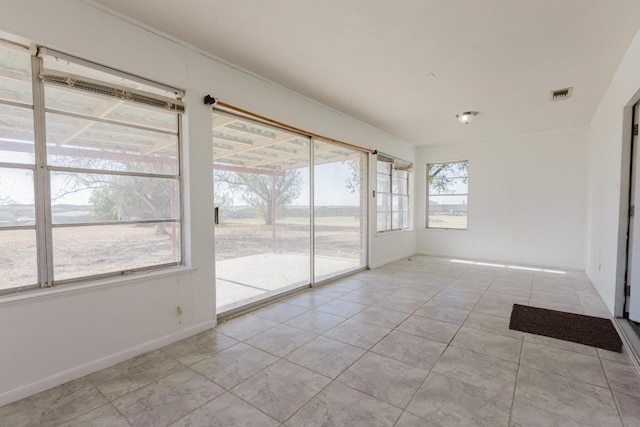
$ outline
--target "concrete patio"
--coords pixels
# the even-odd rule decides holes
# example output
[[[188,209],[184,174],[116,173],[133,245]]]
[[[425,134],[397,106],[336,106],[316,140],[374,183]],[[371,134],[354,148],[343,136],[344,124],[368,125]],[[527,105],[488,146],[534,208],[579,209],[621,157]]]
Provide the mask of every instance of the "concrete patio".
[[[218,313],[230,310],[282,292],[300,287],[310,283],[310,256],[302,254],[265,253],[256,255],[245,256],[216,262],[216,282],[217,286],[216,303]],[[315,272],[316,282],[354,270],[361,265],[359,260],[322,256],[315,256]]]

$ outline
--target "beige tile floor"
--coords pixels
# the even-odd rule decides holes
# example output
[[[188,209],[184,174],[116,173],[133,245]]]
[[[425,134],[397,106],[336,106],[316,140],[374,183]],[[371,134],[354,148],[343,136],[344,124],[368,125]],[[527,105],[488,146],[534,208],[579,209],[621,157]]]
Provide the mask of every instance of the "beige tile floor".
[[[640,377],[625,353],[619,354],[581,345],[508,330],[508,320],[513,302],[607,317],[605,306],[583,274],[568,272],[564,274],[452,262],[448,259],[417,256],[310,290],[219,325],[214,329],[1,408],[0,426],[61,426],[399,426],[640,426]]]

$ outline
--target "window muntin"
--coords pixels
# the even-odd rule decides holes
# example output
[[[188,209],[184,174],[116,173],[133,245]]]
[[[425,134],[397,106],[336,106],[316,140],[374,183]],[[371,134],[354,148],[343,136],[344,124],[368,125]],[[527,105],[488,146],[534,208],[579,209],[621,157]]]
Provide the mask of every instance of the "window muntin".
[[[32,57],[27,48],[0,42],[0,102],[0,294],[72,281],[126,274],[130,272],[182,264],[182,234],[180,148],[180,113],[185,109],[178,98],[182,91],[171,91],[136,77],[129,79],[126,74],[99,66],[94,70],[80,59],[76,65],[73,58],[39,48],[39,57]],[[31,75],[41,76],[40,81],[33,82]]]
[[[433,163],[427,164],[427,186],[428,190],[427,205],[427,228],[462,229],[467,229],[468,191],[468,161]]]
[[[410,171],[413,164],[401,160],[382,155],[378,155],[377,166],[377,188],[376,197],[377,219],[377,232],[382,232],[407,229],[410,228],[409,201]]]

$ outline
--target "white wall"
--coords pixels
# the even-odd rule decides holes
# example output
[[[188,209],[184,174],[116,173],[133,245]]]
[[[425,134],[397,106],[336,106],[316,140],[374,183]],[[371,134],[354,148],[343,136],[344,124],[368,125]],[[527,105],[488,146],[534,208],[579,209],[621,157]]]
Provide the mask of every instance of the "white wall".
[[[638,33],[631,44],[592,120],[589,137],[588,152],[589,185],[586,272],[603,299],[608,308],[617,315],[622,315],[623,292],[619,287],[623,284],[625,269],[625,241],[626,227],[625,220],[628,204],[628,155],[630,143],[630,132],[624,126],[625,107],[630,107],[637,100],[640,87],[640,33]]]
[[[212,219],[211,144],[210,136],[211,118],[210,108],[202,103],[202,96],[209,94],[228,102],[287,123],[354,144],[377,149],[413,161],[413,147],[299,95],[212,59],[179,43],[117,18],[81,1],[65,0],[46,2],[35,0],[3,0],[0,16],[0,31],[13,34],[49,47],[186,90],[185,157],[188,166],[185,181],[186,248],[190,269],[173,273],[114,282],[103,287],[71,288],[71,292],[58,291],[0,299],[0,405],[37,392],[145,352],[212,326],[215,322],[214,256]],[[414,235],[410,232],[384,239],[371,239],[371,259],[381,265],[398,254],[413,254],[415,247]],[[176,314],[177,305],[184,311],[180,319]]]
[[[418,186],[416,204],[417,252],[427,254],[583,270],[584,266],[584,239],[586,203],[586,157],[587,129],[578,129],[433,147],[422,147],[417,152],[416,182]],[[468,230],[425,229],[426,183],[426,163],[469,160]]]

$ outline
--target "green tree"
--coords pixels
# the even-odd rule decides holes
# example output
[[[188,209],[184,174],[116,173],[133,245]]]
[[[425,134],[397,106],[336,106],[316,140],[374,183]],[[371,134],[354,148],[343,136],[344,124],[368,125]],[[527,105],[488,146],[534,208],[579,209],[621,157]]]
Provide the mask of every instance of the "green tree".
[[[125,176],[92,175],[83,178],[87,187],[92,188],[92,192],[89,201],[93,206],[92,215],[99,221],[135,221],[176,218],[178,209],[178,198],[177,189],[173,187],[176,183],[163,179],[154,179]]]
[[[468,162],[439,163],[435,164],[431,164],[428,170],[429,194],[435,194],[450,193],[452,190],[452,185],[456,182],[455,180],[461,178],[462,183],[468,183]]]
[[[93,217],[100,221],[107,221],[118,220],[121,218],[117,201],[109,188],[98,188],[93,190],[89,199],[89,203],[91,203],[93,207],[92,212]]]
[[[264,220],[266,225],[272,225],[275,219],[272,213],[280,214],[284,208],[299,196],[302,186],[302,179],[299,169],[290,169],[278,175],[270,175],[257,173],[216,171],[214,181],[226,183],[231,191],[235,193],[258,213]]]
[[[179,218],[179,194],[176,182],[168,179],[154,179],[130,176],[120,176],[93,174],[75,178],[77,187],[91,189],[91,194],[88,201],[92,206],[91,214],[97,221],[138,221],[172,219]],[[160,223],[155,225],[156,233],[160,235],[166,233],[166,224]]]
[[[179,186],[176,180],[164,178],[152,178],[140,176],[106,174],[100,173],[63,173],[57,175],[56,191],[52,193],[52,201],[64,199],[68,194],[90,191],[88,201],[91,206],[91,215],[98,221],[136,221],[174,219],[179,217]],[[64,166],[73,168],[130,172],[138,172],[142,174],[164,173],[175,174],[174,165],[161,165],[123,160],[68,157],[60,161]],[[164,231],[164,225],[156,226],[159,233]]]

